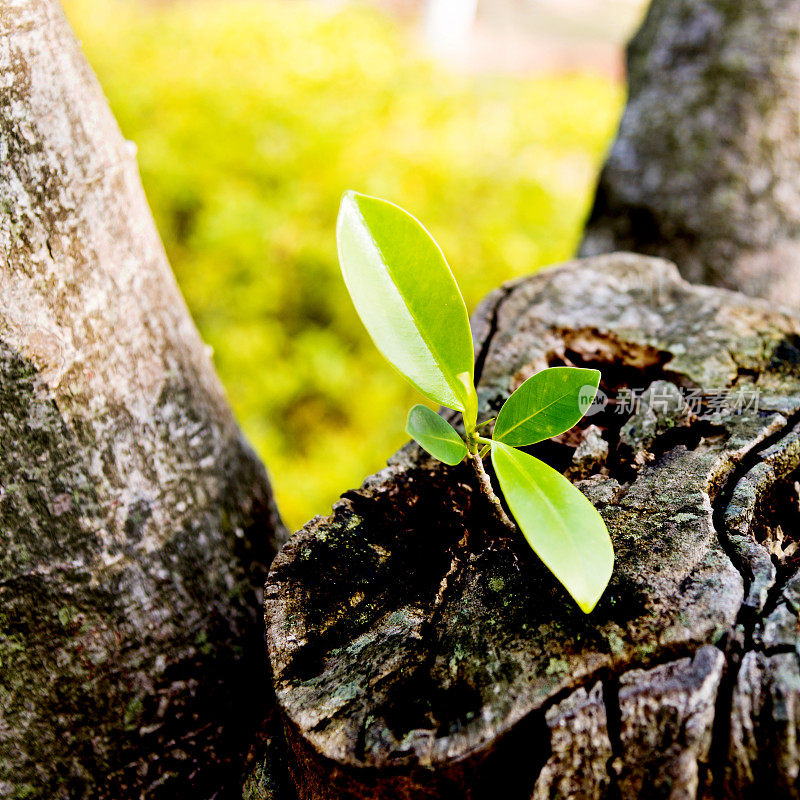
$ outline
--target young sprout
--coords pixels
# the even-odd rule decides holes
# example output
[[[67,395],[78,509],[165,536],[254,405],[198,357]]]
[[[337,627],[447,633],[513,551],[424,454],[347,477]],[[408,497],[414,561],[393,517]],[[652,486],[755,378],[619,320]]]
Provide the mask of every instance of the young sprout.
[[[526,541],[586,614],[590,613],[606,588],[613,568],[613,549],[605,524],[593,505],[562,474],[520,449],[570,430],[587,412],[598,386],[601,374],[596,370],[562,367],[547,368],[528,379],[509,397],[495,418],[491,439],[480,433],[492,420],[477,422],[478,400],[474,382],[474,353],[468,315],[461,293],[439,246],[418,220],[393,203],[349,191],[343,196],[337,223],[337,244],[342,273],[356,309],[379,351],[421,394],[436,403],[462,413],[465,432],[463,439],[453,426],[425,405],[415,405],[409,412],[405,430],[430,455],[451,466],[467,458],[475,469],[481,489],[492,503],[500,520],[516,532],[484,469],[483,458],[488,451],[503,495]]]

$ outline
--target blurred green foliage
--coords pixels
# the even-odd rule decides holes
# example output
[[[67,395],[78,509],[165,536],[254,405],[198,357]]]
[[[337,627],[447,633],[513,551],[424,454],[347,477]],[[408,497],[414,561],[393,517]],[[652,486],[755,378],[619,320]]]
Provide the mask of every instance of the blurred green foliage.
[[[243,428],[270,468],[282,513],[292,528],[327,509],[340,492],[357,484],[407,438],[402,429],[409,406],[421,399],[380,357],[357,319],[338,271],[334,232],[340,194],[348,187],[394,200],[423,220],[445,251],[470,309],[498,283],[568,257],[574,251],[599,164],[616,125],[623,100],[622,88],[608,78],[574,75],[527,78],[456,75],[416,55],[409,35],[373,9],[349,6],[333,12],[303,0],[150,3],[128,0],[66,0],[65,7],[126,136],[137,144],[144,185],[176,276],[203,337],[213,347],[215,362]]]

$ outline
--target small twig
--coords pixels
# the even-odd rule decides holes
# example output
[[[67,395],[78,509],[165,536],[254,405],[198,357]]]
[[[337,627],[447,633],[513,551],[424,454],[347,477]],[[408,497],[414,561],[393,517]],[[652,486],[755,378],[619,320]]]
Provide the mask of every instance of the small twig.
[[[494,507],[498,516],[503,524],[511,531],[516,533],[518,528],[505,512],[499,499],[493,490],[490,479],[484,468],[482,459],[478,453],[468,453],[468,458],[475,470],[481,491]]]

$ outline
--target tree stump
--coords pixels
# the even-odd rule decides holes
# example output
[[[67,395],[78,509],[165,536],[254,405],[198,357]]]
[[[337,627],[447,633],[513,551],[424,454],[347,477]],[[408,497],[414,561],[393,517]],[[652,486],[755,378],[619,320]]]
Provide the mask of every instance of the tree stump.
[[[491,798],[528,798],[751,797],[797,797],[800,672],[797,659],[800,512],[796,480],[800,459],[800,320],[776,313],[764,302],[720,289],[688,285],[667,261],[627,253],[576,261],[500,288],[486,299],[473,317],[482,417],[491,416],[522,381],[547,365],[597,367],[604,395],[577,429],[530,451],[571,476],[602,513],[614,541],[616,561],[612,582],[593,614],[584,616],[524,543],[499,525],[467,465],[446,468],[409,444],[361,488],[344,494],[329,517],[315,519],[289,540],[272,564],[265,596],[268,648],[293,777],[301,798]]]

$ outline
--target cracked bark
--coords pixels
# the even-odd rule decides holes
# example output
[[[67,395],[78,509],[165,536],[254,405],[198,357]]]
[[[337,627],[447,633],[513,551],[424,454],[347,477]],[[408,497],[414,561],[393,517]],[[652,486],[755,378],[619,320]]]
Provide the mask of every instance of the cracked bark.
[[[259,587],[282,533],[264,470],[239,432],[205,350],[176,288],[142,193],[132,145],[124,141],[57,4],[48,0],[1,0],[0,11],[0,389],[0,796],[14,798],[211,797],[239,789],[240,754],[264,711],[262,638],[259,619]]]
[[[580,252],[583,256],[625,250],[665,257],[675,262],[686,279],[734,288],[796,310],[800,307],[800,99],[796,88],[800,75],[800,4],[795,0],[654,0],[642,26],[627,48],[629,98],[616,139],[600,177],[595,200]]]
[[[265,595],[268,647],[292,775],[301,798],[494,797],[500,784],[506,798],[583,798],[795,796],[798,559],[792,546],[800,520],[796,486],[800,413],[800,322],[760,301],[718,289],[690,286],[664,260],[621,254],[571,263],[508,285],[486,299],[473,320],[477,351],[485,353],[479,391],[482,413],[491,417],[515,387],[545,365],[570,364],[600,368],[608,404],[574,432],[531,449],[562,472],[580,461],[578,485],[597,506],[610,528],[617,557],[612,583],[592,616],[583,615],[520,539],[510,535],[493,514],[467,464],[446,468],[409,444],[391,459],[387,468],[344,496],[330,517],[313,520],[287,543],[272,565]],[[628,391],[650,392],[651,411],[625,408]],[[738,411],[720,410],[718,398],[733,389],[741,401]],[[587,428],[595,444],[589,465],[577,451]]]

